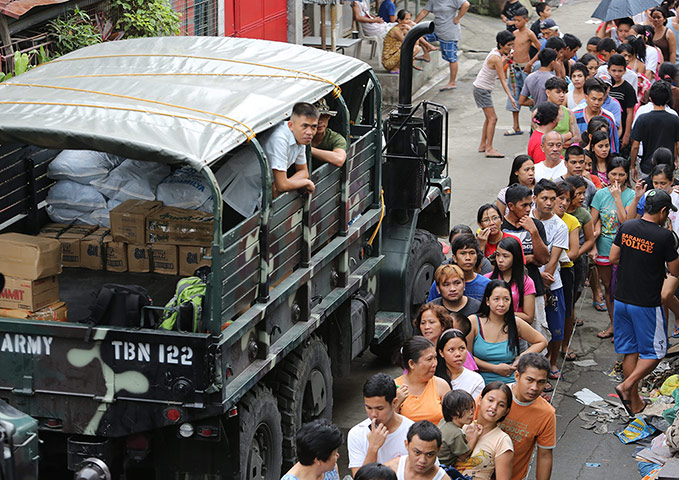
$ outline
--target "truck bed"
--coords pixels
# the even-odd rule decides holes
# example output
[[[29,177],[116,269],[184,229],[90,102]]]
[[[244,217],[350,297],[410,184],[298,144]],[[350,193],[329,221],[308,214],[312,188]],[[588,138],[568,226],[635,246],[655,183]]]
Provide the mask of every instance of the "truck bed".
[[[146,288],[155,306],[164,306],[174,295],[176,284],[181,277],[179,276],[150,273],[113,272],[99,271],[79,268],[63,268],[63,273],[59,277],[59,283],[60,299],[66,303],[68,311],[68,322],[80,322],[89,316],[91,306],[95,300],[97,293],[102,285],[109,283],[125,285],[138,285]]]

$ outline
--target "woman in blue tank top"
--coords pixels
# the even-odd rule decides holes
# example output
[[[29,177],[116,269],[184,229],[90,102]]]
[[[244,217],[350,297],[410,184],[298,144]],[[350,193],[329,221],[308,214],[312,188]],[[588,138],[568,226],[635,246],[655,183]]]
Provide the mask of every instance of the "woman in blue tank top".
[[[510,286],[504,280],[496,279],[490,282],[485,290],[479,313],[469,317],[473,328],[468,337],[468,343],[471,347],[470,351],[473,355],[486,384],[492,381],[500,381],[506,383],[514,383],[514,372],[520,356],[519,351],[519,338],[526,340],[531,346],[522,353],[535,352],[540,353],[547,345],[547,340],[527,323],[519,318],[515,318]]]

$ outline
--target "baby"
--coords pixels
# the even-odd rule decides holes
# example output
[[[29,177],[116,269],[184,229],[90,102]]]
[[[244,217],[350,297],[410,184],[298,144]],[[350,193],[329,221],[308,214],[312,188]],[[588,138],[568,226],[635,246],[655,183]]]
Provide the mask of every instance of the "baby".
[[[438,458],[441,465],[452,480],[468,478],[458,472],[453,466],[459,460],[463,460],[469,456],[483,431],[483,427],[473,420],[475,408],[474,398],[464,390],[451,390],[443,397],[442,404],[443,419],[438,426],[442,435],[442,443]],[[466,425],[465,431],[461,428]]]

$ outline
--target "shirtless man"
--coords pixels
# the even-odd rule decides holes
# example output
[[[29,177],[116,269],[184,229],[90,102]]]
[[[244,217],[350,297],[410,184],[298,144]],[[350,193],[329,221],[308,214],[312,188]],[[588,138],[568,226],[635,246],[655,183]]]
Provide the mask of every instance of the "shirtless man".
[[[519,135],[523,133],[520,128],[519,121],[519,115],[520,107],[518,104],[520,94],[526,77],[531,71],[533,63],[537,60],[537,55],[531,59],[529,52],[531,45],[540,51],[541,46],[536,36],[526,25],[528,21],[528,12],[526,8],[522,7],[516,11],[514,19],[514,24],[517,29],[513,31],[515,38],[514,44],[513,65],[509,66],[514,68],[513,75],[510,71],[510,89],[513,94],[515,102],[507,102],[506,109],[512,112],[513,118],[513,128],[504,133],[505,136]]]
[[[405,443],[408,453],[387,462],[386,465],[396,472],[398,480],[450,480],[450,478],[441,467],[436,465],[437,457],[441,447],[442,441],[441,433],[437,426],[425,420],[414,423],[409,429]]]

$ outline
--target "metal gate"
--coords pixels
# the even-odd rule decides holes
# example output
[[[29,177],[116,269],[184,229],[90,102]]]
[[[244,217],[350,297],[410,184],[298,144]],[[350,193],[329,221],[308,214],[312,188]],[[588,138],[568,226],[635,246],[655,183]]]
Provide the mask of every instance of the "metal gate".
[[[192,36],[214,36],[218,35],[218,0],[172,0],[173,7],[180,15],[180,23],[181,35]]]

